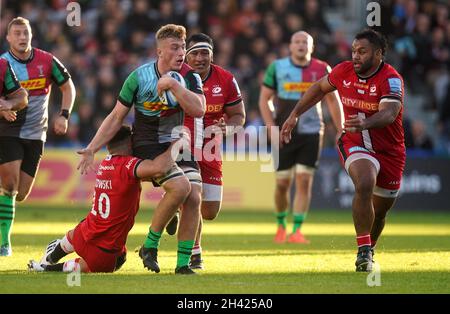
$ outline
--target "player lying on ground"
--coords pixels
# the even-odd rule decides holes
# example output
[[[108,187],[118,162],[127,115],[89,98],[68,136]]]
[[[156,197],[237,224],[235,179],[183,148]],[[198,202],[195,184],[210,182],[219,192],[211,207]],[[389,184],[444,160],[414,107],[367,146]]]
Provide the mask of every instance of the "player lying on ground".
[[[141,189],[141,179],[161,176],[172,168],[177,154],[171,155],[172,145],[162,154],[153,160],[144,160],[131,156],[132,151],[131,130],[128,126],[122,126],[106,146],[110,154],[102,162],[97,171],[93,205],[91,211],[85,219],[73,229],[67,232],[63,238],[55,240],[49,243],[40,262],[32,260],[27,264],[30,271],[56,271],[69,272],[78,270],[82,272],[113,272],[119,269],[126,260],[126,238],[134,223],[135,217],[138,211]],[[61,263],[57,263],[60,259],[75,251],[80,257]]]

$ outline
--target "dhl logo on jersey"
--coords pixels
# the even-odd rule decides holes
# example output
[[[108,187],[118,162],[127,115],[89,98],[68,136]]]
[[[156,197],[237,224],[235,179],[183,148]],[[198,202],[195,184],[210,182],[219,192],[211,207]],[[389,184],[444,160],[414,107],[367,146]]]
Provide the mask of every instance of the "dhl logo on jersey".
[[[206,112],[209,113],[213,113],[222,112],[222,108],[223,108],[221,104],[207,104],[206,107]]]
[[[153,111],[162,111],[168,110],[172,109],[168,106],[160,102],[145,102],[144,101],[143,106],[146,110]]]
[[[37,79],[33,79],[25,81],[21,81],[20,83],[22,87],[28,90],[33,90],[44,89],[46,85],[46,78],[39,78]]]
[[[287,82],[283,84],[283,86],[284,90],[288,92],[299,92],[303,93],[307,91],[314,83],[312,82]]]
[[[345,106],[350,107],[357,108],[357,109],[373,111],[378,111],[379,103],[377,103],[369,102],[358,99],[343,97],[341,97],[342,104]]]

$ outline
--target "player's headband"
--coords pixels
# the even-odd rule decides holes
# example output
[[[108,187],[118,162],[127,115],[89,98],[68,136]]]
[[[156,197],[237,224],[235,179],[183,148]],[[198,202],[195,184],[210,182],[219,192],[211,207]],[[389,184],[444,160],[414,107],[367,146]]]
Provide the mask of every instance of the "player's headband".
[[[195,44],[194,45],[187,49],[186,54],[187,56],[190,52],[202,49],[206,49],[210,51],[211,55],[213,51],[213,47],[208,43],[206,42],[199,42]]]

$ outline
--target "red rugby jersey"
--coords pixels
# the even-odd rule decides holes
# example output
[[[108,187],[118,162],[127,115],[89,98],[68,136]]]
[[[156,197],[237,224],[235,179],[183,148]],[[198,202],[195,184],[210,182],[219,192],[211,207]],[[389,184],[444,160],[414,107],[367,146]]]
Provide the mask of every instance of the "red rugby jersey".
[[[328,82],[338,90],[343,107],[344,114],[346,120],[352,115],[357,114],[365,119],[378,112],[379,104],[384,99],[395,99],[401,101],[402,107],[394,122],[383,128],[375,128],[357,133],[346,133],[345,139],[363,147],[372,152],[398,156],[405,155],[404,132],[402,121],[404,94],[404,87],[403,80],[399,73],[390,65],[383,62],[375,73],[369,77],[365,78],[359,77],[354,70],[352,61],[345,61],[334,67],[328,77]]]
[[[138,158],[130,156],[113,156],[109,155],[101,163],[97,171],[95,190],[92,209],[85,220],[81,225],[81,230],[85,241],[89,242],[99,247],[110,250],[121,250],[125,244],[129,232],[134,224],[135,217],[138,211],[141,189],[140,179],[135,176],[135,169],[142,160]]]
[[[240,90],[235,78],[230,72],[215,64],[211,64],[210,71],[203,83],[203,90],[206,100],[206,111],[203,118],[193,118],[186,115],[184,125],[190,129],[192,149],[200,149],[215,137],[207,135],[204,138],[204,130],[208,127],[214,124],[214,120],[218,120],[223,117],[225,111],[225,107],[236,105],[242,101]]]

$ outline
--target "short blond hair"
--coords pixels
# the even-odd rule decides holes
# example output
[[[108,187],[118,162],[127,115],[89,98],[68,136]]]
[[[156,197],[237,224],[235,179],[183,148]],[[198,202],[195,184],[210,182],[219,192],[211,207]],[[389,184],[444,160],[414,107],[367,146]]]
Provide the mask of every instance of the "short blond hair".
[[[155,37],[157,42],[168,38],[172,38],[185,40],[186,38],[186,29],[185,27],[181,25],[171,24],[167,24],[160,28],[157,32]]]
[[[19,16],[11,20],[8,24],[7,29],[7,33],[9,33],[10,29],[13,25],[25,25],[29,27],[31,29],[30,23],[28,19],[24,18]]]

